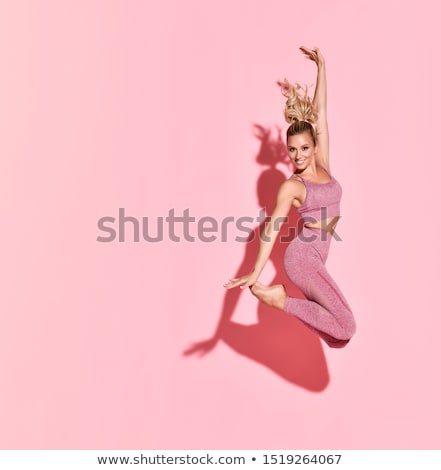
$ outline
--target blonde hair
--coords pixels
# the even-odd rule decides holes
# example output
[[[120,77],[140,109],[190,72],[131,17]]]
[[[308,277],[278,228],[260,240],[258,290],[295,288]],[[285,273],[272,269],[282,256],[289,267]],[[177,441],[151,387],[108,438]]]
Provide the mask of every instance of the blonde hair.
[[[278,81],[282,93],[287,99],[285,106],[284,113],[285,119],[290,125],[287,131],[287,138],[291,135],[299,134],[306,131],[310,133],[315,145],[316,145],[316,135],[314,125],[317,121],[318,115],[308,94],[308,88],[306,84],[303,88],[299,83],[296,82],[292,85],[285,77],[284,82]]]

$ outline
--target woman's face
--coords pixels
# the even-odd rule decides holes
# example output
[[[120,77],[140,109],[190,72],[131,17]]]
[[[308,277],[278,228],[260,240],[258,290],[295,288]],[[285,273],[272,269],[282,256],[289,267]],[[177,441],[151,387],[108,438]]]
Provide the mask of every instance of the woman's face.
[[[309,132],[303,132],[303,133],[291,136],[288,137],[287,142],[288,155],[293,163],[297,168],[302,169],[306,168],[311,162],[314,158],[316,153],[316,148],[313,143],[312,137],[310,136]]]

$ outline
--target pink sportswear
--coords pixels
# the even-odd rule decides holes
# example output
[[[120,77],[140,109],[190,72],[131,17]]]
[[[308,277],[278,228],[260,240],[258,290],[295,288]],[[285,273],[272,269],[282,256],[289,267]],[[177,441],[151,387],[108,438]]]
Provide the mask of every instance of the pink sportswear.
[[[344,347],[350,340],[356,330],[356,323],[350,305],[333,278],[329,273],[325,265],[328,255],[332,236],[331,232],[319,227],[309,227],[304,225],[298,237],[294,238],[287,247],[284,258],[284,266],[288,277],[303,293],[306,299],[301,299],[288,296],[284,305],[284,311],[296,317],[313,330],[331,347],[338,348]],[[327,183],[321,184],[303,181],[307,189],[307,194],[304,202],[298,209],[304,220],[310,222],[312,218],[319,220],[330,217],[340,215],[340,201],[342,193],[341,186],[334,177]]]
[[[331,180],[326,183],[316,183],[304,180],[299,174],[294,174],[291,178],[299,179],[305,184],[307,193],[303,204],[297,209],[304,220],[309,222],[316,221],[340,215],[340,203],[342,195],[342,188],[338,181],[330,174]]]

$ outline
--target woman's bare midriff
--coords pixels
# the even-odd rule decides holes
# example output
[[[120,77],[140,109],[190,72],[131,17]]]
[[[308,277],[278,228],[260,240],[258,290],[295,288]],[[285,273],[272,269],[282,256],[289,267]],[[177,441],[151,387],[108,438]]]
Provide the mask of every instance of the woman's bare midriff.
[[[338,221],[339,220],[341,216],[336,216],[329,218],[325,219],[312,223],[313,222],[308,222],[304,224],[304,226],[309,227],[316,228],[320,228],[329,232],[333,234]]]

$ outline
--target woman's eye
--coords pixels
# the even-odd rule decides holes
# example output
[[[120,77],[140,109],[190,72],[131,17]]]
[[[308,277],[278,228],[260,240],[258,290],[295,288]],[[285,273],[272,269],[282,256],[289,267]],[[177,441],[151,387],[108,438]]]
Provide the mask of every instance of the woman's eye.
[[[307,147],[303,147],[303,150],[307,150],[309,148]]]

